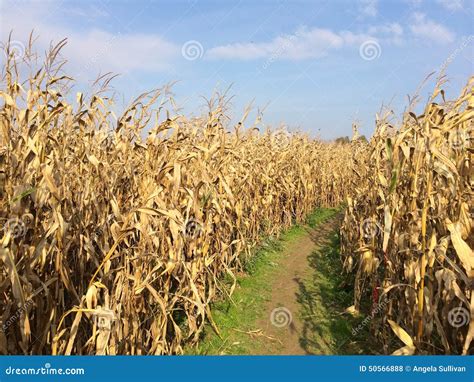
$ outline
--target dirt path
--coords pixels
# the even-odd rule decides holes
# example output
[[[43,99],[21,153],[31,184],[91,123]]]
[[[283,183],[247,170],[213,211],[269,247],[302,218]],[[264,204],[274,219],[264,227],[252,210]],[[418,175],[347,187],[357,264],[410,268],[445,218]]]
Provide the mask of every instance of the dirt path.
[[[353,303],[352,289],[343,273],[340,258],[338,233],[342,218],[342,212],[337,209],[326,209],[322,208],[309,215],[306,224],[295,226],[283,234],[274,244],[262,245],[261,251],[256,253],[249,267],[238,279],[232,299],[224,298],[212,306],[214,320],[221,333],[217,335],[209,326],[199,346],[192,354],[286,354],[293,355],[316,354],[371,354],[370,343],[364,329],[353,333],[353,329],[360,324],[360,320],[344,312]]]
[[[308,338],[308,333],[316,328],[312,328],[313,318],[319,316],[312,307],[318,291],[310,291],[307,285],[312,279],[313,273],[317,271],[318,256],[325,256],[325,251],[330,248],[341,222],[341,214],[337,214],[315,228],[305,227],[305,234],[298,240],[290,244],[286,250],[288,254],[282,261],[271,288],[271,299],[264,307],[256,326],[262,329],[267,344],[259,349],[258,354],[288,354],[297,355],[323,353],[330,352],[331,343],[324,344],[324,338],[318,338],[323,343]],[[320,351],[314,351],[314,343]]]

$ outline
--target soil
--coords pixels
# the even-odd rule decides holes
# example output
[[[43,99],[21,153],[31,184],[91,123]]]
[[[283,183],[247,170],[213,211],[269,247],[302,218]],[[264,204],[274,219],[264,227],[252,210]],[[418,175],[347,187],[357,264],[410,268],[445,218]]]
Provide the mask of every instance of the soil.
[[[264,346],[260,347],[259,354],[301,355],[314,353],[308,350],[305,338],[305,322],[307,318],[301,316],[301,292],[303,281],[309,278],[316,271],[313,256],[314,252],[330,245],[331,237],[341,224],[341,215],[339,214],[319,225],[314,229],[307,227],[306,232],[300,239],[290,244],[286,251],[288,255],[283,259],[271,288],[271,298],[263,308],[263,313],[256,326],[263,331]]]

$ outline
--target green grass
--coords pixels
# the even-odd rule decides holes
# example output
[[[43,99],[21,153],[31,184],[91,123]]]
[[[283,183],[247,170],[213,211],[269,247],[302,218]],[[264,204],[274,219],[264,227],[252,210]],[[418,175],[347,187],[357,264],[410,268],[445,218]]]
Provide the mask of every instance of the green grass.
[[[327,220],[331,217],[333,216],[341,210],[340,208],[322,208],[315,210],[313,213],[308,216],[306,220],[306,224],[310,227],[314,229],[317,226]]]
[[[221,337],[217,336],[208,325],[198,346],[184,350],[189,354],[251,354],[256,353],[260,346],[264,346],[261,341],[252,338],[247,332],[255,329],[255,323],[259,318],[265,302],[269,300],[271,292],[270,288],[281,262],[286,255],[285,248],[291,243],[296,241],[306,233],[304,226],[295,226],[282,234],[278,240],[268,238],[245,266],[245,273],[237,279],[237,286],[231,299],[223,299],[213,304],[211,308],[213,318],[220,331]],[[318,209],[313,213],[309,215],[306,223],[309,227],[314,228],[337,213],[340,209]],[[225,284],[230,280],[224,280]]]
[[[300,282],[297,300],[300,306],[300,316],[304,322],[300,340],[301,347],[309,354],[356,354],[364,352],[358,342],[363,332],[356,337],[351,334],[352,328],[356,327],[359,319],[343,313],[345,309],[352,305],[352,288],[346,284],[345,276],[342,272],[339,255],[339,237],[337,233],[333,233],[326,244],[316,249],[308,259],[313,273]]]
[[[254,329],[254,324],[258,318],[262,307],[269,298],[272,277],[276,272],[283,257],[286,244],[299,238],[305,232],[301,227],[295,226],[286,232],[277,240],[268,240],[255,254],[245,266],[245,274],[237,278],[237,286],[231,298],[224,299],[213,304],[211,309],[214,321],[219,329],[221,338],[214,333],[208,325],[197,349],[187,349],[193,354],[220,354],[226,349],[231,348],[231,354],[252,354],[258,342],[253,340],[249,335],[238,331],[249,331]]]

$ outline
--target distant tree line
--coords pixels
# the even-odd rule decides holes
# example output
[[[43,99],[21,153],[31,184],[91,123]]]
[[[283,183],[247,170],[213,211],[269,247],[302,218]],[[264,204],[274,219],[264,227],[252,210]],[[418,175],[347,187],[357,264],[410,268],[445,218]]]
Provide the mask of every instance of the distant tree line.
[[[335,143],[338,144],[348,144],[352,141],[351,140],[348,136],[343,136],[345,137],[339,137],[335,139]],[[356,141],[362,141],[367,142],[367,137],[366,139],[365,135],[362,135],[357,138],[356,137]]]

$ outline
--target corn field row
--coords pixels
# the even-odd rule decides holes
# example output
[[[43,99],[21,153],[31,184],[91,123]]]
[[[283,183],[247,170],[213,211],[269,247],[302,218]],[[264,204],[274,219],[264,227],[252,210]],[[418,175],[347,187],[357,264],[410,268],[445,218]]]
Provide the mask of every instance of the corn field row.
[[[414,103],[409,107],[400,126],[392,126],[386,114],[377,120],[376,130],[368,148],[353,145],[355,176],[351,178],[355,192],[350,196],[341,232],[343,266],[354,282],[354,301],[353,312],[363,311],[371,317],[370,329],[383,345],[385,354],[395,350],[395,354],[472,354],[474,334],[474,254],[472,250],[474,243],[473,187],[474,183],[473,160],[474,78],[470,79],[459,98],[453,101],[446,101],[442,87],[444,79],[440,78],[433,94],[421,115],[413,113]]]
[[[206,321],[214,326],[209,304],[219,297],[230,295],[234,287],[226,288],[219,280],[226,275],[233,279],[260,240],[302,220],[317,206],[336,206],[344,201],[352,173],[350,147],[320,142],[299,134],[265,130],[258,121],[245,127],[246,115],[234,129],[228,126],[225,98],[217,96],[209,102],[209,111],[200,117],[189,119],[175,111],[166,88],[141,95],[119,116],[115,116],[113,101],[105,90],[109,79],[105,77],[98,91],[88,96],[78,92],[74,98],[70,89],[75,83],[63,73],[63,62],[58,58],[63,42],[51,50],[40,65],[30,46],[23,62],[18,62],[11,53],[2,70],[0,95],[0,221],[2,229],[0,251],[0,354],[181,354],[184,346],[198,341]]]
[[[445,101],[441,80],[422,114],[416,116],[412,102],[399,125],[393,125],[384,114],[376,120],[376,131],[368,144],[358,139],[349,144],[327,143],[298,134],[266,129],[258,116],[254,123],[248,123],[248,109],[237,126],[230,126],[227,98],[216,94],[201,117],[187,118],[176,109],[167,87],[140,95],[120,115],[107,88],[111,77],[104,76],[89,95],[72,91],[74,80],[65,75],[60,55],[62,41],[39,64],[30,44],[21,63],[10,53],[1,73],[0,102],[0,354],[182,354],[185,346],[198,343],[206,322],[217,332],[209,306],[213,301],[231,296],[236,284],[236,276],[261,240],[301,221],[317,207],[347,204],[341,235],[342,263],[354,286],[354,306],[349,310],[370,316],[370,330],[382,346],[380,353],[411,354],[472,354],[474,330],[473,186],[472,154],[474,100],[472,78],[456,101]],[[234,281],[231,288],[222,283],[224,275]]]

